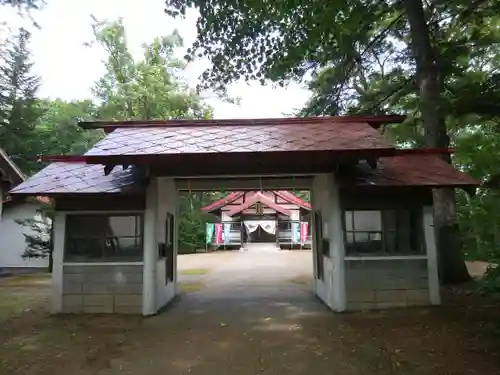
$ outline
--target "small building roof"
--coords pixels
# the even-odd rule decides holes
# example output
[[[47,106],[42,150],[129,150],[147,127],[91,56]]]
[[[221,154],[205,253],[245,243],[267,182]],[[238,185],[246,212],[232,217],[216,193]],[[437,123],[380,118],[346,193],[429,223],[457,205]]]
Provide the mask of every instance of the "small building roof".
[[[11,190],[11,194],[34,195],[42,195],[51,196],[63,194],[101,194],[133,192],[137,190],[141,190],[145,181],[145,174],[144,170],[137,168],[129,168],[124,170],[120,167],[115,169],[108,175],[103,174],[103,166],[99,165],[76,164],[72,163],[53,163],[30,178],[20,185]]]
[[[475,180],[467,174],[457,170],[436,155],[401,155],[390,157],[381,157],[378,161],[377,169],[372,169],[365,163],[361,163],[342,177],[342,185],[351,187],[374,186],[399,187],[405,186],[428,187],[447,187],[465,188],[478,186],[479,182]]]
[[[243,192],[233,192],[227,195],[227,196],[201,208],[201,211],[208,212],[212,212],[222,208],[225,206],[229,205],[245,195],[246,194],[247,201],[253,199],[254,196],[261,192],[255,191],[247,191]],[[311,209],[310,203],[306,202],[292,193],[284,190],[279,190],[275,191],[272,191],[272,193],[289,203],[293,204],[299,207],[309,210]],[[242,206],[245,202],[237,206],[238,207]],[[237,207],[233,207],[234,210]],[[277,205],[281,205],[277,203]]]
[[[275,194],[285,200],[291,203],[308,210],[311,210],[311,205],[310,203],[305,201],[294,194],[288,191],[282,190],[278,191],[274,191]]]
[[[271,199],[260,192],[256,192],[256,193],[243,203],[237,206],[226,212],[227,216],[232,216],[245,210],[246,209],[259,202],[264,204],[268,207],[273,209],[278,212],[284,215],[288,216],[292,215],[290,211],[282,206],[276,203]]]
[[[211,212],[221,208],[228,204],[229,204],[235,201],[244,195],[247,192],[232,192],[227,195],[227,196],[201,208],[201,211],[207,212]]]

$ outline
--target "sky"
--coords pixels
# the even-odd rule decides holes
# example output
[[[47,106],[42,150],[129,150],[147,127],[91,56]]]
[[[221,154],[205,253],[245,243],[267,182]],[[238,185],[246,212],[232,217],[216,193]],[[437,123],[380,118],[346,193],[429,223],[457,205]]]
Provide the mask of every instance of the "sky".
[[[47,0],[47,4],[42,11],[32,12],[32,16],[40,26],[39,30],[31,28],[32,34],[31,48],[34,62],[34,73],[41,77],[42,84],[38,94],[42,97],[59,98],[68,100],[92,98],[90,88],[103,72],[104,51],[96,45],[90,47],[83,45],[92,41],[91,14],[100,20],[123,18],[129,44],[134,57],[141,58],[141,44],[151,41],[155,36],[168,35],[176,28],[188,47],[196,37],[196,12],[190,12],[184,20],[170,18],[164,12],[164,0]],[[208,98],[207,102],[214,107],[214,118],[254,118],[281,117],[303,107],[309,96],[309,92],[303,86],[293,83],[284,88],[278,88],[271,85],[262,86],[257,82],[252,83],[238,82],[229,88],[229,96],[241,98],[240,105],[227,104],[215,98]],[[209,64],[205,59],[190,65],[185,73],[190,86],[195,86],[201,73]],[[15,26],[30,23],[26,18],[22,20],[11,10],[1,9],[0,19],[7,19],[8,24]]]

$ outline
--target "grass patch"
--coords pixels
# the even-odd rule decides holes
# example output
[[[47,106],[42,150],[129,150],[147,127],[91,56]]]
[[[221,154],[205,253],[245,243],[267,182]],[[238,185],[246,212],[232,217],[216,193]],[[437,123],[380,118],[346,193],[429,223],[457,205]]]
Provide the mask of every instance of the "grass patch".
[[[188,293],[196,292],[202,290],[204,286],[204,284],[200,282],[187,282],[183,283],[178,283],[178,287],[181,292]]]
[[[30,298],[25,296],[8,295],[4,294],[0,294],[0,321],[5,320],[22,312],[30,305]]]
[[[194,269],[190,269],[180,270],[179,273],[181,275],[203,275],[207,274],[210,270],[205,268],[192,268]]]
[[[41,285],[45,285],[50,282],[51,278],[51,274],[47,273],[34,273],[32,274],[24,274],[11,276],[4,278],[0,280],[0,286],[20,286]]]

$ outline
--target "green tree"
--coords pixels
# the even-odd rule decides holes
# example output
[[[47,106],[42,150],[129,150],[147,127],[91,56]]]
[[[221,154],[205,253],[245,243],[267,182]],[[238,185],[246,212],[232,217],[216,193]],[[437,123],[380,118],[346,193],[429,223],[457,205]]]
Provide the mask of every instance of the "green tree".
[[[45,0],[0,0],[0,6],[9,6],[14,7],[20,10],[25,10],[38,9],[42,7],[45,3]]]
[[[211,220],[211,215],[202,212],[201,208],[211,202],[214,194],[207,192],[188,192],[180,195],[179,208],[181,218],[179,224],[179,249],[180,253],[190,253],[205,247],[205,231],[206,223]],[[219,196],[217,193],[215,196]]]
[[[108,55],[106,63],[106,73],[97,83],[94,88],[94,93],[101,103],[98,116],[103,119],[145,119],[198,118],[210,118],[213,110],[203,102],[200,96],[183,81],[180,73],[185,67],[185,63],[176,57],[174,53],[176,48],[182,46],[182,40],[177,31],[168,36],[155,38],[152,43],[143,45],[143,58],[138,61],[134,60],[128,48],[125,29],[121,20],[110,22],[102,22],[95,20],[93,27],[96,42],[104,48]]]
[[[400,67],[410,65],[415,73],[410,90],[415,95],[423,131],[421,138],[423,144],[432,147],[449,147],[449,139],[446,129],[441,98],[441,70],[451,61],[442,61],[435,38],[443,26],[452,25],[458,38],[471,18],[481,23],[481,17],[491,17],[499,6],[497,2],[483,0],[475,1],[455,0],[451,2],[427,4],[420,0],[380,1],[337,1],[323,2],[317,1],[299,2],[291,0],[283,2],[218,0],[209,1],[193,0],[166,0],[166,12],[173,16],[183,16],[189,6],[199,8],[198,37],[188,58],[196,54],[208,55],[213,64],[204,74],[205,86],[211,86],[223,91],[229,82],[242,78],[278,81],[282,85],[289,79],[302,79],[326,67],[333,67],[322,79],[330,85],[330,89],[321,101],[330,107],[329,113],[341,114],[352,97],[352,91],[346,90],[350,83],[364,83],[366,69],[377,62],[368,60],[368,56],[379,56],[383,51]],[[442,281],[455,282],[469,279],[459,248],[453,191],[446,189],[436,189],[434,194],[436,231],[439,251],[444,261],[440,262]],[[398,43],[401,39],[405,47],[403,53],[398,54]],[[397,82],[401,77],[395,69],[392,79]],[[457,50],[464,46],[460,43],[447,47]],[[475,36],[482,36],[481,31],[476,31]],[[438,18],[430,20],[434,14]]]
[[[101,130],[84,130],[78,126],[78,121],[96,119],[98,114],[98,107],[91,100],[73,101],[70,102],[59,99],[52,100],[44,99],[40,99],[37,104],[42,113],[35,127],[35,134],[36,142],[30,152],[34,155],[61,155],[72,154],[76,155],[84,153],[105,135]],[[39,163],[38,168],[44,167],[44,163]]]
[[[26,247],[22,257],[30,259],[49,258],[49,271],[52,271],[52,261],[53,241],[52,224],[54,208],[52,203],[46,203],[39,209],[34,217],[30,218],[16,220],[16,223],[29,231],[23,233],[24,237],[25,237]]]
[[[28,46],[30,37],[30,33],[24,29],[20,29],[18,34],[9,39],[5,51],[1,54],[0,69],[0,144],[13,160],[25,173],[29,173],[36,168],[36,161],[31,151],[33,145],[36,141],[33,136],[36,124],[41,114],[40,109],[37,105],[36,93],[39,86],[39,77],[31,74],[32,63]]]
[[[478,8],[473,18],[467,11],[453,12],[459,15],[450,22],[441,23],[439,27],[431,27],[434,46],[439,52],[441,94],[439,107],[451,144],[458,149],[454,160],[458,167],[469,172],[481,182],[489,178],[497,164],[498,152],[494,119],[499,115],[497,103],[500,99],[500,88],[497,83],[499,71],[498,57],[500,36],[496,26],[500,19],[488,10]],[[358,67],[356,74],[340,91],[336,85],[342,76],[334,66],[325,68],[316,76],[311,85],[314,95],[302,113],[315,115],[329,113],[337,109],[334,103],[350,113],[376,113],[393,112],[411,115],[410,121],[387,129],[388,134],[401,145],[421,146],[426,144],[425,130],[415,119],[421,116],[416,83],[416,68],[411,62],[410,47],[406,41],[410,39],[405,32],[397,29],[398,33],[392,32],[391,38],[384,49],[370,51],[367,65]],[[467,256],[478,253],[484,254],[492,249],[486,231],[494,232],[498,226],[498,221],[483,222],[486,216],[496,217],[489,204],[491,192],[481,189],[477,197],[471,198],[459,193],[458,199],[459,223],[462,228],[462,237]],[[436,25],[443,14],[431,8],[430,25]],[[473,245],[481,246],[480,250],[473,249]],[[330,99],[340,97],[337,101]],[[450,268],[458,269],[456,265]]]
[[[154,38],[153,42],[143,45],[143,57],[139,61],[134,59],[128,48],[125,30],[122,21],[103,22],[94,19],[93,28],[95,40],[108,54],[105,62],[106,72],[96,84],[93,91],[99,101],[97,115],[98,119],[115,120],[133,119],[138,120],[188,118],[195,118],[199,119],[212,117],[212,108],[204,103],[201,96],[187,86],[181,76],[187,64],[175,56],[175,49],[182,46],[182,40],[177,31],[168,36]],[[182,197],[180,202],[179,243],[183,251],[192,251],[204,246],[205,224],[207,217],[199,211],[204,194],[192,193]]]

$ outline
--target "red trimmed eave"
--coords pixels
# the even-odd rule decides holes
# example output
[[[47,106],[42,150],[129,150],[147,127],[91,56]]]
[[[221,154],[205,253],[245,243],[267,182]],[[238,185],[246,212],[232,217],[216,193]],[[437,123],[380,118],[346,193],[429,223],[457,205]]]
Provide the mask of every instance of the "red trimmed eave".
[[[208,212],[213,211],[233,202],[244,195],[246,193],[242,192],[232,192],[225,197],[214,202],[208,205],[201,208],[200,210],[206,212]]]
[[[227,216],[232,216],[237,213],[241,212],[246,209],[250,207],[255,203],[260,202],[273,209],[285,215],[290,216],[291,212],[288,210],[275,203],[270,199],[264,195],[258,192],[246,202],[236,207],[231,210],[226,212]]]
[[[290,203],[306,209],[311,209],[311,204],[305,201],[298,197],[294,194],[288,191],[282,190],[278,191],[274,191],[274,194],[287,201]]]
[[[120,164],[123,162],[127,164],[147,164],[161,159],[165,157],[178,157],[184,155],[191,155],[204,158],[209,154],[146,154],[138,155],[85,155],[77,156],[73,155],[61,156],[44,156],[40,157],[41,161],[72,163],[95,164]],[[415,155],[450,154],[455,152],[455,149],[433,148],[418,148],[416,149],[394,149],[372,150],[375,156],[387,157],[401,155]],[[301,153],[301,151],[289,151],[285,154],[294,153]],[[221,155],[225,153],[215,153],[213,155]],[[277,154],[280,152],[273,152],[273,154]],[[337,152],[341,154],[344,152],[342,151]],[[264,152],[257,154],[266,154]],[[242,153],[234,153],[237,154],[244,154]],[[371,150],[365,150],[368,152]]]
[[[41,204],[48,204],[50,203],[50,199],[49,197],[41,196],[37,196],[33,198]],[[14,202],[15,202],[11,197],[9,197],[2,201],[3,204]]]

